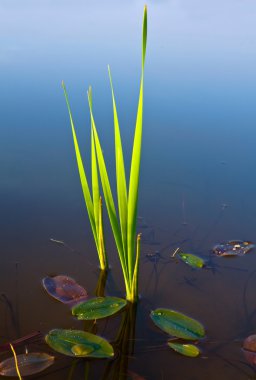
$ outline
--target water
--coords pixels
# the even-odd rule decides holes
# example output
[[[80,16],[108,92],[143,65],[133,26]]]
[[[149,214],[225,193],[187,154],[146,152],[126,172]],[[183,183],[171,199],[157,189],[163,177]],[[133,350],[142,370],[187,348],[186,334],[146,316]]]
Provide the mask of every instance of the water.
[[[120,367],[120,355],[112,362],[79,362],[74,371],[74,379],[85,379],[85,371],[89,371],[88,379],[131,378],[133,372],[146,379],[253,379],[254,371],[246,365],[240,349],[242,340],[255,331],[255,251],[234,259],[212,258],[209,252],[215,244],[231,240],[246,240],[255,242],[256,202],[255,160],[256,38],[255,18],[256,6],[253,1],[216,1],[211,3],[167,0],[156,3],[148,2],[149,33],[145,78],[145,111],[139,207],[140,225],[143,239],[140,278],[141,299],[137,310],[136,329],[133,335],[134,316],[120,315],[97,326],[98,333],[114,342],[123,316],[123,335],[128,335],[130,344],[134,342],[134,351],[123,338],[124,365]],[[53,274],[66,274],[76,279],[93,296],[99,275],[97,258],[80,188],[66,107],[60,81],[65,79],[80,140],[84,145],[84,156],[88,168],[89,115],[86,99],[86,89],[92,84],[96,120],[109,168],[114,164],[113,147],[111,95],[108,81],[107,64],[111,65],[126,159],[130,154],[140,77],[140,39],[143,2],[95,1],[62,2],[38,1],[36,5],[30,0],[21,2],[2,0],[0,7],[1,17],[0,79],[1,86],[0,193],[1,278],[0,291],[8,298],[2,297],[0,305],[1,315],[0,326],[1,344],[38,330],[45,334],[52,328],[83,328],[83,324],[72,319],[68,308],[49,298],[42,287],[41,278]],[[154,327],[149,317],[150,311],[158,307],[172,308],[200,320],[207,330],[207,340],[201,344],[202,358],[190,359],[179,356],[166,347],[167,336]],[[106,285],[106,295],[124,296],[124,287],[113,241],[108,234],[107,243],[112,269]],[[170,260],[170,256],[177,247],[211,260],[209,270],[194,271],[183,263]],[[68,378],[72,360],[57,356],[56,364],[35,378],[56,379]],[[28,348],[52,352],[46,347],[38,344]],[[65,241],[67,246],[55,244],[50,239]],[[2,359],[11,355],[2,353]]]

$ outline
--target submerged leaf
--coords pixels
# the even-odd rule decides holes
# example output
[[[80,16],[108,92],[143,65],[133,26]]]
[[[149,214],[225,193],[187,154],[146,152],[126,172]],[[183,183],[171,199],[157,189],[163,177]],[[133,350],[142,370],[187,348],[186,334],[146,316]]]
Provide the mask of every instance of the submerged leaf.
[[[183,253],[182,252],[177,254],[181,259],[183,261],[190,266],[194,268],[203,268],[205,265],[205,263],[203,259],[195,255],[191,254]]]
[[[56,299],[61,302],[66,304],[73,305],[81,302],[88,298],[88,294],[84,288],[77,284],[75,280],[69,277],[62,275],[52,277],[46,277],[41,281],[44,287],[48,294]]]
[[[234,240],[235,241],[230,241],[216,245],[213,248],[213,252],[218,256],[242,256],[244,255],[254,248],[254,244],[253,243],[248,241]]]
[[[114,356],[113,347],[103,338],[93,334],[86,332],[78,330],[71,330],[55,329],[51,330],[45,338],[47,344],[56,351],[68,356],[79,357],[109,358]]]
[[[185,356],[192,357],[197,357],[200,353],[200,351],[197,346],[190,344],[186,344],[178,343],[168,342],[168,346],[170,347],[175,351]]]
[[[123,299],[115,297],[97,297],[77,305],[72,308],[72,314],[76,316],[80,320],[93,320],[107,317],[113,315],[126,306],[127,301]]]
[[[205,331],[203,325],[199,322],[181,313],[172,310],[166,309],[157,309],[152,311],[150,316],[155,324],[161,329],[168,334],[179,338],[191,340],[196,340],[205,337]]]
[[[27,354],[23,354],[17,355],[17,362],[18,366],[21,376],[25,376],[32,375],[38,373],[42,371],[54,363],[54,357],[49,355],[45,353],[29,353]],[[13,357],[7,359],[0,363],[0,376],[17,376],[16,366],[15,365],[15,361]]]

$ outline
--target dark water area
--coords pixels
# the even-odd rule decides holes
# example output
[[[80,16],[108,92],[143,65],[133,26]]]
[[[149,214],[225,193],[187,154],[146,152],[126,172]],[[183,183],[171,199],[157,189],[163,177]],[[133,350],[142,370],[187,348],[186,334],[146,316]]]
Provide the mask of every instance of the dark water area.
[[[1,94],[0,171],[0,220],[1,254],[0,277],[0,345],[39,330],[43,335],[53,328],[91,328],[114,344],[116,352],[115,360],[73,360],[55,353],[41,341],[28,345],[29,351],[45,351],[56,356],[55,365],[30,379],[160,379],[221,379],[255,379],[255,371],[246,362],[241,349],[243,339],[256,332],[256,250],[237,258],[213,257],[211,248],[217,243],[238,239],[256,242],[256,164],[255,144],[256,106],[256,4],[252,1],[172,1],[148,2],[148,47],[145,71],[143,143],[138,217],[138,231],[142,233],[142,245],[140,275],[140,300],[136,310],[128,310],[90,327],[72,317],[69,308],[50,298],[42,287],[41,279],[49,275],[65,274],[74,278],[94,297],[99,277],[98,260],[80,186],[68,116],[61,84],[63,78],[67,87],[80,143],[84,153],[85,164],[89,169],[90,123],[85,90],[92,84],[95,117],[108,167],[114,176],[114,143],[111,96],[106,64],[111,65],[125,155],[128,171],[139,89],[141,25],[144,2],[94,1],[54,1],[2,1],[0,5],[1,22],[0,73]],[[203,352],[199,358],[187,358],[173,352],[167,345],[168,336],[155,327],[149,316],[150,311],[159,307],[174,309],[201,321],[206,329],[206,338],[199,344]],[[106,237],[111,269],[106,282],[105,294],[123,297],[125,293],[120,266],[109,226],[106,221]],[[185,252],[201,256],[209,263],[209,269],[195,270],[170,256],[178,247]],[[12,353],[0,353],[1,362]],[[65,245],[54,243],[50,239],[65,241]],[[17,353],[24,352],[25,347],[18,347]]]

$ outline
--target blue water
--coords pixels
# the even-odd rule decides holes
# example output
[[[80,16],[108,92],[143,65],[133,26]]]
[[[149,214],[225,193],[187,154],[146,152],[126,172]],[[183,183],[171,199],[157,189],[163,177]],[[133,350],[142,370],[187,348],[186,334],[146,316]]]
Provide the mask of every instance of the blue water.
[[[166,263],[174,249],[180,246],[182,250],[209,258],[211,248],[217,243],[234,239],[243,239],[255,242],[256,204],[255,145],[256,103],[256,5],[254,1],[168,1],[148,2],[148,46],[145,71],[144,127],[139,206],[139,215],[144,224],[140,282],[141,300],[138,311],[134,353],[123,376],[130,380],[133,371],[146,379],[253,379],[253,370],[246,365],[240,347],[244,338],[256,330],[256,318],[248,318],[245,303],[253,313],[255,307],[254,292],[256,277],[252,272],[256,266],[255,252],[233,260],[213,259],[214,271],[193,271],[184,264]],[[0,149],[0,202],[1,270],[0,290],[13,302],[19,331],[12,324],[8,307],[1,301],[0,335],[3,343],[36,330],[45,332],[54,327],[82,327],[71,318],[67,309],[47,297],[39,282],[48,274],[67,274],[75,278],[93,295],[97,281],[97,258],[81,192],[68,117],[60,81],[65,80],[86,165],[89,169],[90,122],[86,96],[87,88],[92,85],[95,116],[109,168],[114,170],[112,107],[107,65],[111,66],[128,171],[139,88],[140,71],[141,27],[144,2],[98,1],[31,1],[1,0],[0,82],[1,126]],[[174,308],[204,322],[208,338],[204,344],[202,358],[192,360],[177,355],[164,346],[168,337],[155,328],[148,317],[150,310],[157,307]],[[112,270],[106,293],[123,296],[124,289],[112,239],[107,237]],[[63,368],[56,372],[53,367],[37,378],[67,379],[70,363],[59,360],[55,368]],[[101,369],[90,375],[90,379],[118,379],[117,371],[103,376],[104,362]],[[50,243],[51,238],[65,241],[75,252]],[[160,260],[149,260],[147,254],[161,251]],[[82,363],[74,378],[84,378]]]

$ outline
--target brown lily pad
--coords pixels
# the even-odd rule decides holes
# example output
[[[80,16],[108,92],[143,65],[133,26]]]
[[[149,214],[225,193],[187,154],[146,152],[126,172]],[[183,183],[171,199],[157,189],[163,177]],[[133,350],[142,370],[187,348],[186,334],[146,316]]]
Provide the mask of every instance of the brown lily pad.
[[[245,358],[249,364],[250,364],[255,367],[256,365],[256,335],[251,335],[244,340],[243,345],[243,351]]]
[[[70,306],[73,306],[81,302],[85,301],[88,297],[87,291],[81,286],[77,284],[75,280],[67,276],[63,275],[52,277],[45,277],[42,281],[43,286],[49,295],[61,302]]]

